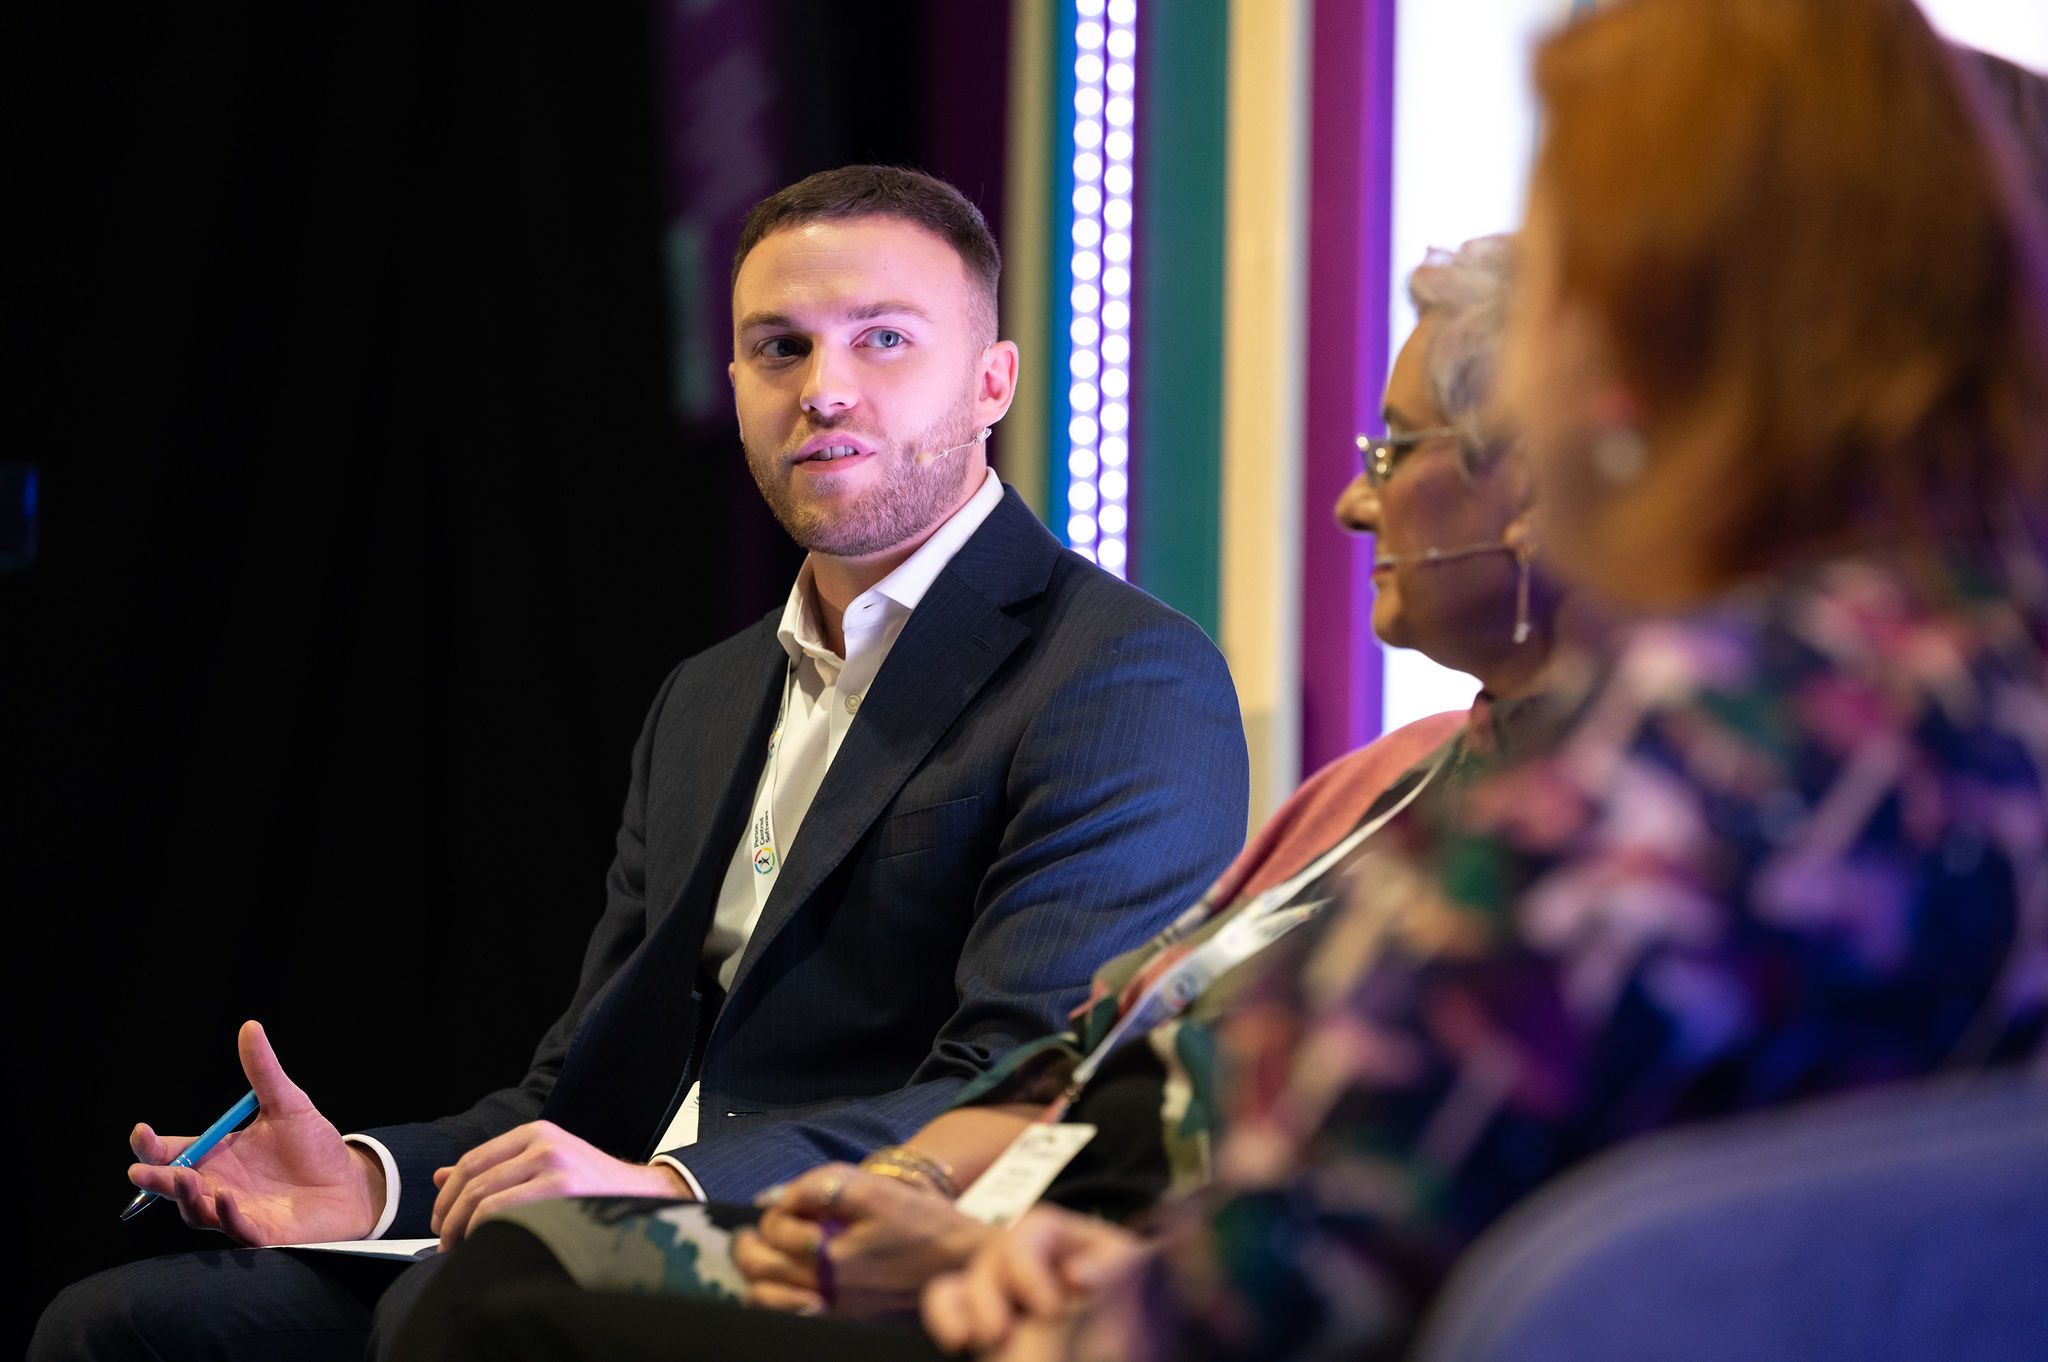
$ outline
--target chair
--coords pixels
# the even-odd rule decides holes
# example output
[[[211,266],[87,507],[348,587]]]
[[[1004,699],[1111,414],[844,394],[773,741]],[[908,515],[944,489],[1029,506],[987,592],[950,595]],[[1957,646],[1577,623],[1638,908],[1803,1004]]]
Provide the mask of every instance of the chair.
[[[1602,1156],[1528,1199],[1479,1240],[1458,1265],[1410,1354],[1413,1362],[1990,1362],[2048,1362],[2048,1073],[1920,1082],[1649,1137]]]

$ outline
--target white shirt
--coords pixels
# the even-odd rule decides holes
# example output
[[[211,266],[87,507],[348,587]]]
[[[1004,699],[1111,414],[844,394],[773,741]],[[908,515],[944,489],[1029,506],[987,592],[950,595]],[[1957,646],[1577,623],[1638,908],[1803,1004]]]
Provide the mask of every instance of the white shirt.
[[[753,807],[772,797],[776,875],[797,844],[802,822],[873,680],[913,612],[936,579],[999,504],[1004,490],[992,468],[975,493],[896,569],[848,604],[842,622],[845,655],[833,652],[823,640],[814,599],[812,562],[807,558],[788,597],[776,636],[791,662],[782,684],[787,700],[773,761],[764,756]],[[714,969],[721,988],[730,988],[761,911],[750,817],[723,880],[702,957],[706,966]],[[655,1148],[669,1151],[696,1143],[700,1085],[694,1082]],[[382,1237],[394,1217],[400,1196],[395,1162],[379,1141],[351,1134],[345,1138],[373,1150],[383,1167],[387,1188],[385,1206],[372,1238]],[[654,1161],[676,1169],[700,1200],[705,1193],[693,1175],[679,1161],[662,1155]]]
[[[814,602],[812,563],[807,558],[787,600],[777,636],[791,663],[785,691],[788,699],[773,760],[765,760],[757,784],[755,809],[772,796],[775,855],[782,861],[800,849],[800,826],[873,680],[913,612],[936,578],[1002,500],[1002,483],[991,468],[976,493],[897,568],[847,605],[842,621],[845,655],[834,653],[823,640]],[[723,989],[731,986],[766,897],[755,868],[753,822],[751,817],[722,883],[703,958]],[[700,1086],[695,1082],[655,1148],[669,1150],[696,1143]],[[686,1168],[672,1158],[660,1161],[676,1168],[701,1198],[703,1192]]]

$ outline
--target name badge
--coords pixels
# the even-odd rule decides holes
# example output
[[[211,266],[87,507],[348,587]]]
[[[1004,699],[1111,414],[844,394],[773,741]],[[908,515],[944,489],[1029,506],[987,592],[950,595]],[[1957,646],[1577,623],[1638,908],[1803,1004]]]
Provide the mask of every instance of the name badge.
[[[1014,1222],[1034,1205],[1059,1174],[1097,1133],[1096,1125],[1063,1123],[1052,1125],[1033,1125],[1022,1132],[993,1164],[956,1200],[955,1208],[963,1215],[994,1227],[1004,1227]]]

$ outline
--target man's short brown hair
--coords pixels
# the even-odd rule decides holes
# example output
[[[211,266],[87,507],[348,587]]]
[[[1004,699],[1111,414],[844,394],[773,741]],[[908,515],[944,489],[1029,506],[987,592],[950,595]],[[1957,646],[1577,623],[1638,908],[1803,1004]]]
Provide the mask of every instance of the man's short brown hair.
[[[945,240],[960,258],[970,281],[985,304],[985,316],[979,319],[988,342],[997,338],[997,301],[1001,266],[1000,251],[979,209],[956,189],[938,178],[906,168],[877,165],[854,165],[816,173],[761,200],[748,215],[733,259],[732,280],[735,287],[742,264],[757,244],[774,231],[811,222],[872,217],[893,218],[919,227]]]

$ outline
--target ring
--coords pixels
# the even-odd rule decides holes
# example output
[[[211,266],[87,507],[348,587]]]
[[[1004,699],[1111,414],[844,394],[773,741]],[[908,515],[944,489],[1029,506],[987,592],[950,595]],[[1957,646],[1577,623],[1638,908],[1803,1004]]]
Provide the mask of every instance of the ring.
[[[834,1209],[845,1188],[845,1180],[842,1175],[835,1173],[828,1175],[823,1185],[822,1204],[826,1210]]]

